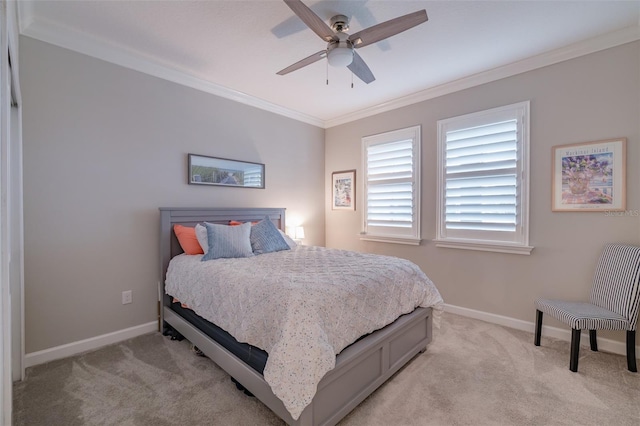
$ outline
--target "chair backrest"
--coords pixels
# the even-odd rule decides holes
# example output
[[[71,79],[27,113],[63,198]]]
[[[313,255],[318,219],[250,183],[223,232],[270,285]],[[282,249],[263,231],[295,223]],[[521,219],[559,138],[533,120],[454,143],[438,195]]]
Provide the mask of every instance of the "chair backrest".
[[[640,298],[640,247],[621,244],[607,244],[602,253],[595,271],[590,299],[590,303],[620,314],[629,320],[634,331],[638,315],[638,310]]]

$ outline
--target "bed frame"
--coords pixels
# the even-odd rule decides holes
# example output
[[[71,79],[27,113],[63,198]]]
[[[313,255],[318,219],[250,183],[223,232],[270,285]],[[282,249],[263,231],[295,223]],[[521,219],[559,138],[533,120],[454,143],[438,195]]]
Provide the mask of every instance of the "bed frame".
[[[279,399],[273,394],[269,385],[260,374],[175,312],[170,307],[170,298],[164,294],[164,285],[168,263],[173,256],[180,254],[182,250],[172,230],[174,224],[192,226],[205,221],[212,223],[227,224],[229,220],[246,221],[258,221],[268,216],[279,229],[285,230],[285,208],[160,208],[161,223],[160,246],[160,294],[163,301],[160,311],[161,324],[167,323],[200,349],[213,361],[241,384],[288,424],[297,426],[334,425],[338,422],[409,361],[419,353],[424,352],[432,337],[432,321],[431,308],[418,308],[411,313],[402,316],[393,323],[361,339],[344,349],[336,358],[336,367],[325,375],[318,385],[317,393],[298,419],[294,420]]]

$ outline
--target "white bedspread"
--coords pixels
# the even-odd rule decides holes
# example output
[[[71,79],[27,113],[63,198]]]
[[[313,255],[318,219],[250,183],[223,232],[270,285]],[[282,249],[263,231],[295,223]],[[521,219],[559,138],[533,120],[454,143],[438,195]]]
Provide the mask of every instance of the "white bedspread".
[[[335,366],[335,355],[358,338],[391,323],[401,315],[412,311],[418,306],[434,308],[434,324],[438,324],[443,302],[439,292],[429,278],[412,262],[399,258],[316,247],[300,246],[295,249],[246,258],[200,261],[201,255],[180,255],[171,260],[167,273],[166,292],[186,304],[201,316],[223,328],[238,340],[263,349],[269,354],[264,373],[264,378],[295,420],[311,401],[321,378]]]

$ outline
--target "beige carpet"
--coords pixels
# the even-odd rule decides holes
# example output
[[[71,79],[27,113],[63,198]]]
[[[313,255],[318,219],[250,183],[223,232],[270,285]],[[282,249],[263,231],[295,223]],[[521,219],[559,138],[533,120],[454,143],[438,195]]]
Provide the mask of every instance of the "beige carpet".
[[[534,347],[532,334],[445,313],[440,330],[435,330],[436,338],[425,353],[418,356],[346,417],[340,425],[625,425],[640,425],[640,374],[627,371],[625,357],[582,348],[578,374],[568,371],[569,343],[543,337],[541,347]],[[257,400],[237,391],[227,375],[208,359],[194,356],[187,341],[177,342],[157,334],[140,337],[93,352],[27,369],[26,381],[14,385],[14,425],[283,425],[281,421]]]

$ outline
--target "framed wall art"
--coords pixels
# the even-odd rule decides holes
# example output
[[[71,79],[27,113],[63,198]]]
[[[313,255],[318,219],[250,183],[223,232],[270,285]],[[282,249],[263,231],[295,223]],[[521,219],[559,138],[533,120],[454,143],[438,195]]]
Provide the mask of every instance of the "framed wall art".
[[[346,171],[332,172],[332,210],[355,210],[356,196],[355,190],[356,180],[356,170],[350,170]]]
[[[613,139],[552,147],[552,211],[623,211],[626,206],[626,138]]]
[[[210,185],[240,187],[253,188],[265,188],[265,165],[260,163],[247,162],[214,157],[192,154],[188,154],[188,183],[198,185]]]

